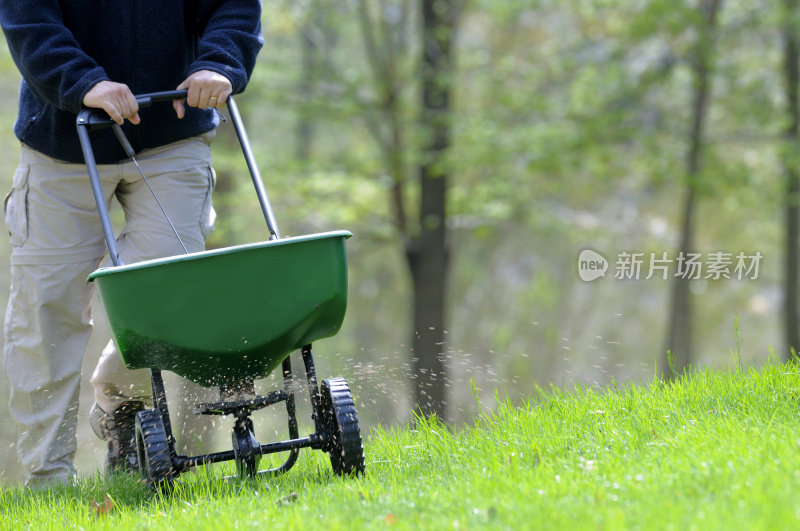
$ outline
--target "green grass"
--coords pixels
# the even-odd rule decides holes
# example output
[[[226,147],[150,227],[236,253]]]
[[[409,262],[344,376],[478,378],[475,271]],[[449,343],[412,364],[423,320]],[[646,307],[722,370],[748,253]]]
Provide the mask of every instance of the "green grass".
[[[800,412],[797,401],[800,384],[800,365],[771,363],[758,370],[728,372],[709,369],[688,374],[676,382],[600,389],[581,387],[569,391],[553,389],[523,404],[502,403],[495,412],[481,417],[471,426],[455,430],[433,422],[420,422],[416,429],[372,431],[366,445],[368,474],[355,480],[333,477],[325,454],[304,451],[297,466],[286,476],[243,481],[221,479],[225,467],[216,466],[183,476],[171,499],[155,497],[133,479],[84,478],[78,485],[45,491],[5,490],[0,495],[1,527],[7,529],[113,528],[122,529],[386,528],[409,529],[497,528],[520,529],[782,529],[800,526]],[[92,504],[109,494],[114,508],[100,516]]]

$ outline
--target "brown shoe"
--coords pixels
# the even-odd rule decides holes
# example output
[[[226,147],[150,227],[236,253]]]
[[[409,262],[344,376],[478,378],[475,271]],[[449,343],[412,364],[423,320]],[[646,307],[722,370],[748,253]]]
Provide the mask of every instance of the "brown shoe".
[[[144,408],[144,403],[140,401],[128,401],[121,405],[110,414],[102,410],[98,405],[94,404],[90,413],[90,423],[96,435],[108,443],[108,452],[106,462],[106,469],[107,473],[118,471],[137,472],[139,468],[135,443],[135,423],[136,413]]]

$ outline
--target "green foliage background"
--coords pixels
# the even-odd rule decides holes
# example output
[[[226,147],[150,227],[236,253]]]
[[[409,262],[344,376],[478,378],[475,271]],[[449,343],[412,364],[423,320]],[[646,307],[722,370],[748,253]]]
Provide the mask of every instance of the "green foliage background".
[[[618,252],[675,253],[690,115],[692,45],[698,37],[695,2],[667,0],[470,0],[465,3],[459,28],[453,146],[448,163],[452,176],[448,208],[452,264],[447,337],[451,421],[466,421],[479,410],[468,389],[471,378],[481,390],[483,408],[492,408],[495,388],[515,399],[532,393],[536,385],[650,380],[664,342],[670,282],[659,278],[625,281],[612,278]],[[346,227],[356,235],[349,243],[350,301],[344,328],[338,336],[315,345],[321,377],[344,375],[352,383],[364,426],[408,421],[409,285],[402,247],[391,221],[387,169],[367,121],[381,120],[375,86],[356,19],[358,2],[272,0],[264,3],[265,47],[247,93],[239,101],[282,232],[287,236]],[[775,2],[730,0],[723,5],[715,48],[713,87],[699,211],[698,252],[763,253],[758,280],[702,280],[694,283],[697,365],[713,365],[729,358],[735,316],[739,316],[745,363],[761,365],[771,348],[781,351],[780,283],[783,193],[779,154],[796,146],[782,146],[781,133],[786,123],[782,93],[780,29],[784,16]],[[215,143],[218,227],[208,244],[219,246],[266,239],[266,230],[229,126]],[[8,190],[19,147],[11,132],[19,77],[3,42],[0,46],[0,88],[7,98],[0,108],[0,188]],[[404,55],[398,56],[403,119],[411,132],[406,158],[414,162],[415,72],[414,8]],[[606,277],[586,284],[577,275],[577,255],[585,248],[596,249],[612,263]],[[78,461],[81,473],[92,472],[103,460],[103,447],[82,425]],[[0,447],[7,449],[0,480],[14,484],[20,477],[13,451],[13,430],[1,431]],[[310,91],[300,88],[304,72],[301,35],[309,30],[317,49]],[[298,121],[305,115],[314,127],[309,158],[297,157]],[[86,358],[87,380],[105,338],[100,309],[94,312],[98,328]],[[399,2],[372,3],[379,20],[391,27]],[[0,421],[8,426],[7,383],[0,378]],[[7,259],[0,260],[0,304],[7,298]],[[80,412],[83,420],[92,401],[85,385]],[[0,255],[8,256],[8,241],[0,238]]]

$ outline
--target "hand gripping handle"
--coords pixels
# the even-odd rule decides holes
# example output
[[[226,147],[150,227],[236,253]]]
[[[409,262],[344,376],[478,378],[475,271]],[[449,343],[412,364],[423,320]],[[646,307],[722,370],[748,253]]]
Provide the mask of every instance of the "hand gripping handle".
[[[85,108],[78,113],[76,124],[79,126],[85,126],[92,131],[113,126],[115,123],[104,110],[95,108]],[[156,102],[182,99],[186,98],[188,90],[174,90],[172,91],[167,91],[144,94],[135,96],[137,102],[140,109],[149,107]]]

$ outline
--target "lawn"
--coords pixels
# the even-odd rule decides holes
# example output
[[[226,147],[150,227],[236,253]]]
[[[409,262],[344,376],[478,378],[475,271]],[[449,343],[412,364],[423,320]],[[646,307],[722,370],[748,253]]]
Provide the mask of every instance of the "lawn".
[[[800,526],[800,412],[797,401],[800,384],[800,365],[773,362],[753,370],[699,370],[670,383],[657,380],[643,386],[580,387],[567,390],[552,388],[518,405],[504,400],[494,412],[478,417],[471,426],[453,429],[436,422],[420,422],[413,428],[370,431],[366,439],[367,474],[357,479],[333,476],[326,454],[303,451],[298,465],[285,476],[252,480],[224,479],[233,469],[215,465],[182,476],[170,498],[153,495],[134,478],[83,478],[73,486],[37,492],[5,488],[0,495],[1,526],[5,529],[51,529],[74,528],[153,529],[357,528],[436,529],[485,528],[528,529],[782,529]]]

